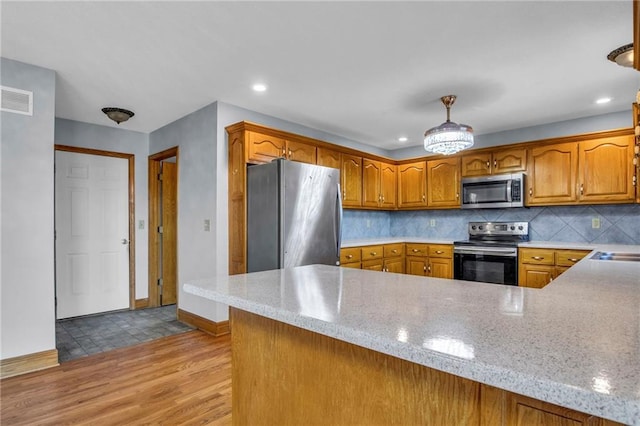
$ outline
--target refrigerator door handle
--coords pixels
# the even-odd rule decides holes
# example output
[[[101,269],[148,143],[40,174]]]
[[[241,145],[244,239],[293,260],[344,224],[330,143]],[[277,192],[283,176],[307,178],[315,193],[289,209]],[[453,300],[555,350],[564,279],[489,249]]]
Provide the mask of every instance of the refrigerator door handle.
[[[337,259],[336,265],[340,266],[340,260],[341,238],[341,227],[343,215],[342,205],[342,201],[340,183],[337,183],[337,200],[336,209],[337,207],[336,216],[336,230],[335,228],[337,245],[336,252],[338,260]]]

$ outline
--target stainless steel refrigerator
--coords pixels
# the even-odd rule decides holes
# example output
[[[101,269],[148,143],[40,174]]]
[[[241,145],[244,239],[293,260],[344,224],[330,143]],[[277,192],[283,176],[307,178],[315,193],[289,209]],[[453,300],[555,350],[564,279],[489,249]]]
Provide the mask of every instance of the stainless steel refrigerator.
[[[339,265],[342,211],[340,192],[340,171],[336,169],[279,159],[267,164],[248,166],[247,174],[247,271],[252,272],[313,264]]]

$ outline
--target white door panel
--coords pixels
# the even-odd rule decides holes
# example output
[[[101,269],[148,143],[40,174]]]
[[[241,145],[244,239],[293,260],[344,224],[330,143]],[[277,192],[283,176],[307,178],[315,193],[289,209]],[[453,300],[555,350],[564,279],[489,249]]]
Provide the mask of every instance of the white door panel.
[[[58,319],[128,308],[129,304],[129,251],[128,182],[128,160],[112,157],[56,151],[55,211],[56,217],[56,290]]]

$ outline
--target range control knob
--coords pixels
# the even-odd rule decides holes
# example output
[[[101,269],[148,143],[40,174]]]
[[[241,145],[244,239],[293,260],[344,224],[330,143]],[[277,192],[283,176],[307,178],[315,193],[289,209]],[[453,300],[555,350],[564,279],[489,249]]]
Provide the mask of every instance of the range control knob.
[[[519,230],[523,230],[523,226],[521,225],[519,226],[518,227]]]
[[[479,230],[483,230],[483,226],[481,224],[479,227]]]
[[[472,227],[472,230],[476,230],[477,229],[476,225],[472,225],[471,229]]]
[[[510,228],[511,230],[515,230],[515,226],[511,225]]]

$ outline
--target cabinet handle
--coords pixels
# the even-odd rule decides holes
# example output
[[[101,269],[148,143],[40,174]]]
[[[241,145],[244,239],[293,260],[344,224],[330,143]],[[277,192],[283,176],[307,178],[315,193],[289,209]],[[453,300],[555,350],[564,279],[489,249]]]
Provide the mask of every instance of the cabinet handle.
[[[431,266],[429,263],[428,268],[428,272],[431,273]]]
[[[529,191],[529,195],[532,196],[532,189],[530,186]]]
[[[422,197],[422,201],[424,202],[426,198],[426,197],[423,193]]]
[[[354,257],[352,256],[354,255],[350,254],[345,257],[348,259],[350,259]]]
[[[544,258],[545,257],[536,256],[532,256],[532,259],[537,260],[543,260]]]
[[[569,258],[566,260],[568,260],[575,263],[576,261],[577,263],[579,259],[573,258]]]
[[[456,193],[456,199],[460,198],[459,197],[459,193]]]
[[[375,256],[378,254],[375,252],[371,252],[370,254],[371,256]]]
[[[416,249],[412,249],[413,254],[414,253],[417,253],[421,250]]]
[[[286,148],[283,147],[282,151],[282,155],[283,157],[286,156]]]
[[[292,152],[289,148],[288,153],[288,155],[291,159],[292,155]]]
[[[437,254],[442,254],[445,252],[441,250],[437,250],[436,253]]]
[[[346,190],[343,190],[343,200],[346,200]]]
[[[580,187],[580,195],[583,195],[584,191],[583,185],[581,182]]]
[[[490,167],[490,162],[491,161],[487,160],[486,165],[487,169],[491,168]]]
[[[384,196],[382,196],[381,199],[382,203],[384,203]]]
[[[398,250],[394,249],[393,248],[392,253],[396,254],[394,253],[397,253],[397,251]]]
[[[495,169],[496,167],[497,169],[497,160],[494,159],[494,165],[493,163]]]
[[[427,272],[427,267],[426,264],[423,268],[424,272]]]

